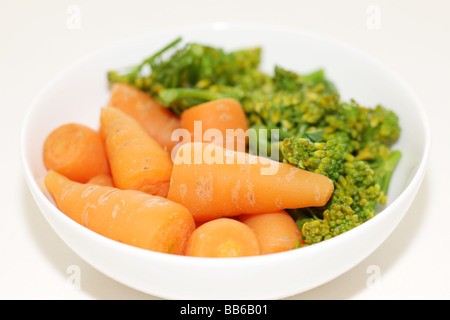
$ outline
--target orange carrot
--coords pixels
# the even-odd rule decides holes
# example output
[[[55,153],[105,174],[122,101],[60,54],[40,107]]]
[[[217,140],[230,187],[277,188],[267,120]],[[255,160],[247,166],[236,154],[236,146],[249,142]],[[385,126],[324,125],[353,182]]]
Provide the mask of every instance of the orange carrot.
[[[240,151],[245,151],[245,144],[247,140],[246,136],[248,128],[247,119],[244,111],[240,103],[237,100],[230,98],[207,102],[187,109],[180,115],[181,123],[181,128],[186,129],[191,135],[191,141],[202,142],[213,142],[219,133],[222,139],[214,142],[221,146]],[[201,130],[195,126],[201,124]],[[210,130],[215,128],[216,132]],[[208,130],[211,136],[208,137]]]
[[[107,154],[109,160],[114,186],[120,189],[130,189],[142,191],[150,194],[162,196],[167,196],[172,168],[172,161],[168,153],[152,138],[148,134],[136,120],[116,108],[110,107],[102,108],[101,115],[101,124],[100,131],[104,138]]]
[[[50,170],[45,177],[45,185],[52,196],[59,210],[78,223],[91,230],[108,238],[137,247],[155,251],[176,254],[184,254],[189,237],[195,228],[195,224],[192,216],[186,208],[181,205],[164,198],[133,190],[122,190],[112,187],[78,183],[70,180],[55,171]]]
[[[81,124],[75,123],[69,123],[58,127],[49,134],[46,139],[43,146],[43,161],[46,168],[57,171],[75,181],[84,183],[96,175],[102,173],[109,173],[109,167],[107,159],[103,140],[99,132],[91,128]]]
[[[247,214],[239,216],[239,220],[251,228],[255,234],[259,242],[261,254],[267,254],[291,250],[302,237],[301,231],[292,217],[285,211],[280,211],[273,213],[251,214]]]
[[[244,213],[261,213],[274,212],[279,210],[305,207],[322,206],[326,204],[334,189],[333,182],[326,176],[300,169],[288,164],[270,160],[265,158],[225,149],[213,144],[196,142],[183,144],[179,150],[175,158],[168,198],[186,206],[193,215],[196,221],[205,221],[224,216],[234,216]]]
[[[238,257],[259,255],[260,251],[259,244],[255,234],[248,226],[234,219],[224,218],[209,221],[203,224],[194,231],[189,239],[186,251],[186,255],[200,257]]]
[[[173,148],[177,143],[177,141],[171,141],[172,132],[180,127],[180,122],[179,117],[166,108],[157,103],[150,95],[130,85],[122,83],[117,83],[113,85],[111,95],[109,101],[109,105],[117,108],[135,119],[141,124],[151,137],[170,153]]]
[[[110,174],[98,174],[90,179],[87,183],[104,186],[109,186],[114,187],[112,178]]]

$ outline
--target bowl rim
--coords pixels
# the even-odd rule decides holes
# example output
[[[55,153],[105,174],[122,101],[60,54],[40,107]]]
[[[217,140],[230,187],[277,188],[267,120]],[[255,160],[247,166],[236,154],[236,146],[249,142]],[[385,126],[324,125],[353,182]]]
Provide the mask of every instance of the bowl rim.
[[[33,196],[47,207],[51,208],[52,214],[56,215],[72,228],[96,241],[100,241],[102,245],[113,246],[120,251],[127,250],[133,255],[139,255],[149,259],[162,259],[167,262],[180,262],[213,266],[218,264],[237,265],[244,263],[256,264],[272,262],[280,260],[287,260],[308,254],[312,250],[316,251],[323,247],[341,242],[357,233],[362,233],[384,215],[391,214],[389,208],[401,203],[402,199],[410,195],[414,188],[421,184],[428,163],[431,144],[431,136],[428,116],[422,104],[417,95],[405,81],[377,58],[355,46],[334,38],[308,30],[264,23],[234,22],[221,22],[189,24],[184,26],[178,26],[132,36],[84,55],[59,71],[41,89],[28,108],[22,125],[20,145],[20,150],[25,178]],[[292,250],[266,255],[243,257],[239,257],[232,259],[181,256],[147,250],[115,241],[86,228],[72,220],[59,210],[43,193],[33,175],[28,159],[27,139],[30,135],[28,126],[40,100],[47,94],[58,80],[64,77],[77,67],[95,56],[106,52],[124,44],[148,38],[171,34],[181,31],[194,31],[200,29],[210,29],[211,32],[216,31],[238,29],[255,30],[268,30],[277,32],[288,33],[315,38],[334,46],[338,46],[352,53],[362,57],[366,61],[382,69],[383,73],[389,74],[415,102],[415,106],[420,115],[424,129],[425,136],[424,143],[424,150],[417,169],[409,183],[392,202],[376,214],[373,218],[361,225],[340,235],[314,245],[301,248],[303,250]],[[367,256],[372,252],[367,252]]]

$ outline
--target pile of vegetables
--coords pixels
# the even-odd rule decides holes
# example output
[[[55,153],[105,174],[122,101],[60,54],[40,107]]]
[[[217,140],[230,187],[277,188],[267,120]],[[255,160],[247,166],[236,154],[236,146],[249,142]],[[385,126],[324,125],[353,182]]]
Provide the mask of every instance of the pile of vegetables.
[[[257,146],[268,145],[267,155],[280,151],[280,160],[304,169],[326,175],[333,180],[336,189],[330,202],[322,208],[304,208],[290,211],[303,231],[304,244],[313,244],[347,231],[373,217],[376,213],[377,204],[385,204],[390,179],[401,156],[401,151],[391,149],[401,132],[398,116],[394,112],[380,105],[371,108],[363,106],[354,101],[342,101],[333,83],[326,77],[323,69],[309,74],[300,74],[275,65],[273,76],[260,71],[261,47],[229,52],[195,43],[189,43],[180,49],[174,48],[182,39],[178,39],[129,72],[110,71],[107,76],[110,82],[126,82],[150,94],[164,106],[177,114],[195,105],[206,101],[228,97],[234,98],[241,102],[247,117],[249,127],[256,129],[278,129],[278,137],[268,136],[265,142],[258,141]],[[171,49],[176,51],[164,60],[161,55]],[[147,75],[141,72],[150,65],[152,72]],[[277,146],[272,146],[274,139]]]
[[[180,37],[135,67],[110,71],[107,76],[112,89],[110,99],[100,113],[100,128],[96,130],[77,124],[68,124],[55,129],[48,137],[44,146],[44,162],[49,171],[46,178],[46,185],[60,210],[77,222],[111,239],[154,251],[194,256],[227,257],[266,254],[294,249],[324,241],[354,228],[375,216],[379,205],[385,205],[391,178],[402,152],[392,149],[401,132],[398,116],[392,111],[380,105],[370,108],[353,101],[343,101],[322,69],[303,75],[276,65],[272,75],[260,71],[261,47],[226,52],[222,49],[195,43],[182,44]],[[181,128],[193,134],[195,122],[202,122],[202,130],[215,129],[225,137],[223,141],[181,141],[174,133]],[[251,137],[231,137],[243,143],[244,149],[226,147],[228,129],[256,133]],[[184,162],[195,154],[202,154],[202,162]],[[261,174],[268,166],[277,168],[271,175]],[[221,161],[211,162],[207,157],[212,155]]]

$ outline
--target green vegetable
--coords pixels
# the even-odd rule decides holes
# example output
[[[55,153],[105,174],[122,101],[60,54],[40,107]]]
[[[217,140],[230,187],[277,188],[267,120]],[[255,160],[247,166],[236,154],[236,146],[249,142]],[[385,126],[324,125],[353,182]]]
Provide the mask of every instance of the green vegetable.
[[[338,179],[342,170],[346,155],[346,147],[342,144],[338,144],[336,140],[329,140],[325,142],[314,142],[310,139],[304,138],[297,138],[293,137],[284,140],[281,146],[281,150],[284,161],[300,168],[322,174],[327,176],[334,181]]]
[[[254,79],[259,76],[265,78],[266,76],[257,69],[260,62],[261,48],[256,48],[226,52],[224,50],[194,43],[188,43],[177,50],[176,46],[182,41],[180,37],[140,64],[124,71],[114,70],[108,72],[108,79],[109,83],[124,82],[133,85],[157,98],[162,104],[179,114],[186,108],[203,102],[230,95],[239,99],[239,94],[235,87],[236,86],[252,90],[256,84]],[[170,49],[174,51],[168,59],[163,59]]]
[[[391,177],[396,166],[401,157],[401,151],[392,151],[386,159],[379,159],[373,162],[359,160],[347,151],[345,145],[339,144],[335,140],[319,143],[314,143],[307,139],[290,138],[284,140],[280,146],[283,154],[283,161],[304,169],[326,175],[334,181],[335,189],[331,198],[325,207],[319,208],[310,208],[291,210],[290,213],[295,217],[304,237],[303,242],[306,245],[314,244],[341,234],[365,222],[375,216],[378,203],[384,206]]]

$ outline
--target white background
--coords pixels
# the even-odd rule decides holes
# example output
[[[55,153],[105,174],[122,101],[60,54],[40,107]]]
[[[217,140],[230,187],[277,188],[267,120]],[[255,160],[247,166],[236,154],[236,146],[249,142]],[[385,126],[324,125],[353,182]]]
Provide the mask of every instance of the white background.
[[[157,299],[124,286],[108,278],[85,263],[63,243],[50,227],[33,201],[23,178],[19,149],[20,133],[25,113],[40,89],[60,70],[91,51],[113,44],[133,35],[194,23],[223,21],[256,22],[308,30],[344,41],[372,54],[400,75],[415,91],[424,105],[431,123],[433,144],[429,168],[417,197],[403,220],[395,231],[376,251],[354,268],[338,278],[322,286],[286,299],[450,299],[450,293],[450,200],[449,187],[450,143],[450,21],[450,0],[298,0],[288,1],[242,0],[210,1],[190,0],[141,1],[135,0],[53,0],[0,0],[0,109],[1,168],[0,197],[0,299]],[[80,10],[80,29],[70,25],[68,8],[75,4]],[[81,271],[79,287],[69,280],[73,265]],[[380,281],[376,287],[370,285],[373,268],[379,271]],[[379,14],[374,24],[374,11]]]

